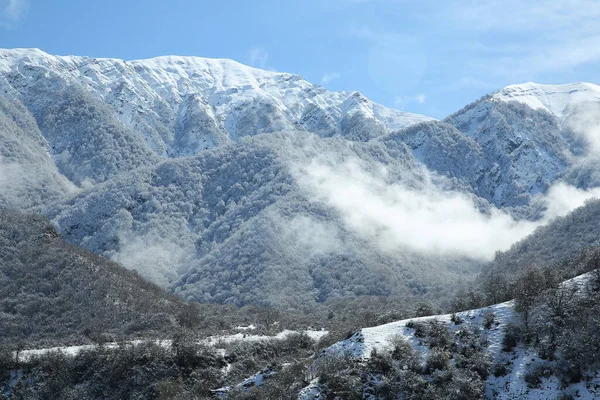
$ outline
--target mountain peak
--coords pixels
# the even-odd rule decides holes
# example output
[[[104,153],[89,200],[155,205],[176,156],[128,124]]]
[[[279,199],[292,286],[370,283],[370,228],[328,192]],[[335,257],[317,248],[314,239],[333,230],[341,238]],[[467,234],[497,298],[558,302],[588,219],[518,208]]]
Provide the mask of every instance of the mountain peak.
[[[510,85],[500,90],[493,95],[493,99],[501,101],[517,101],[526,104],[534,109],[543,109],[553,114],[561,120],[565,118],[573,107],[581,103],[588,102],[596,102],[600,101],[600,86],[590,83],[582,82],[552,85],[553,84],[542,84],[531,82],[526,83]]]

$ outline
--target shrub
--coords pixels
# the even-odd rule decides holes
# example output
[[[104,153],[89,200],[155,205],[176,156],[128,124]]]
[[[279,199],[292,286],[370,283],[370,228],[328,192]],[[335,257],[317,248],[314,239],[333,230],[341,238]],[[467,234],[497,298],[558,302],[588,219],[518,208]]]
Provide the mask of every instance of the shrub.
[[[495,377],[501,377],[507,375],[510,370],[509,371],[509,366],[510,365],[505,362],[501,362],[499,361],[494,364],[494,365],[492,369],[492,372]]]
[[[420,359],[419,355],[415,349],[400,335],[395,335],[390,340],[391,346],[392,344],[391,355],[392,359],[398,361],[401,369],[406,370],[416,371],[420,371]]]
[[[491,329],[494,324],[497,324],[497,319],[495,313],[489,311],[484,313],[484,318],[483,325],[485,329]]]
[[[558,400],[575,400],[575,397],[570,393],[561,393],[557,399]]]
[[[415,334],[414,332],[415,337],[422,338],[428,337],[427,336],[429,332],[429,327],[427,323],[419,321],[409,321],[406,325],[406,327],[413,329],[415,329]]]
[[[321,382],[324,388],[324,392],[326,393],[326,398],[339,398],[347,400],[360,400],[363,398],[362,393],[362,383],[358,371],[352,370],[348,370],[341,373],[321,375]]]
[[[548,367],[542,364],[532,364],[529,368],[524,377],[525,382],[527,383],[528,387],[533,388],[537,388],[541,384],[542,378],[547,378],[552,376],[552,370]]]
[[[517,345],[521,339],[522,335],[522,330],[520,326],[516,324],[512,323],[507,323],[504,329],[504,336],[502,342],[503,347],[503,351],[508,352],[512,351],[513,348],[517,346]]]
[[[458,315],[454,313],[451,316],[451,320],[455,325],[459,325],[463,323],[464,322],[463,318],[462,318]]]
[[[375,373],[382,374],[388,374],[393,368],[392,357],[388,352],[384,351],[379,352],[374,349],[371,352],[370,358],[368,362],[368,366],[369,370]]]
[[[437,320],[433,320],[428,322],[427,337],[428,343],[430,348],[450,349],[455,343],[453,335],[450,332],[446,323]]]
[[[461,369],[456,369],[453,374],[452,379],[445,388],[445,392],[442,398],[445,400],[482,400],[485,398],[484,393],[484,384],[473,371]]]
[[[478,374],[481,380],[486,380],[490,374],[491,366],[491,360],[489,355],[485,353],[481,352],[476,352],[470,359],[470,364],[468,369]]]
[[[448,369],[450,365],[449,360],[449,356],[447,352],[436,349],[432,350],[427,359],[425,365],[425,373],[429,374],[436,370],[444,371]]]

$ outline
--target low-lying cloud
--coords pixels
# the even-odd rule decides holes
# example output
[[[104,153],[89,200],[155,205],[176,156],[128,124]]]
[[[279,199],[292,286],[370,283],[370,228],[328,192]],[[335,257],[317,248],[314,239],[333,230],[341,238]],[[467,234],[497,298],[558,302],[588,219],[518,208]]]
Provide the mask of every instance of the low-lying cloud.
[[[575,139],[582,141],[587,150],[587,155],[600,155],[600,104],[596,102],[585,102],[577,105],[564,123],[566,127],[575,137]]]
[[[600,189],[585,191],[563,184],[556,184],[541,201],[546,202],[547,210],[543,219],[535,222],[523,220],[518,221],[503,211],[493,207],[488,215],[480,212],[469,195],[455,191],[445,191],[428,182],[423,189],[413,189],[401,184],[390,184],[386,182],[385,171],[368,171],[358,162],[349,162],[334,166],[325,162],[315,160],[299,169],[297,177],[300,184],[320,201],[334,208],[342,217],[347,227],[386,252],[393,253],[404,247],[422,253],[442,255],[447,254],[467,256],[475,259],[490,260],[496,251],[508,249],[512,244],[530,234],[539,226],[558,216],[564,215],[590,198],[600,196]]]

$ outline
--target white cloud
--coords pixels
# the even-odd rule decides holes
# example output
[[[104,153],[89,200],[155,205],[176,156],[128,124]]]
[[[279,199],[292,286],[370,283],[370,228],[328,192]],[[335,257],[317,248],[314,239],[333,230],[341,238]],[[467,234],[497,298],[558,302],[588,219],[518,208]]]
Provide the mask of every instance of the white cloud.
[[[600,26],[597,22],[600,17],[600,2],[593,0],[573,0],[568,2],[556,0],[457,0],[435,8],[436,12],[432,17],[443,30],[452,34],[461,33],[470,37],[493,37],[495,40],[488,40],[479,53],[470,53],[465,72],[479,80],[483,76],[514,82],[532,80],[545,73],[570,70],[579,66],[600,62]]]
[[[569,117],[563,124],[576,138],[581,140],[585,145],[587,152],[586,156],[596,156],[600,155],[600,104],[595,102],[585,102],[571,108]]]
[[[29,8],[29,4],[28,0],[0,0],[0,26],[6,29],[10,29],[24,17],[27,12]]]
[[[542,222],[546,222],[556,217],[563,216],[572,210],[584,204],[586,200],[593,198],[600,198],[600,188],[594,188],[587,190],[582,190],[563,183],[558,183],[551,187],[548,193],[543,199],[548,207]]]
[[[338,73],[336,72],[332,72],[330,73],[326,73],[322,76],[321,80],[321,84],[323,85],[328,83],[333,80],[340,78],[342,76]]]
[[[347,227],[391,255],[401,248],[408,248],[417,252],[440,255],[449,254],[468,256],[477,259],[490,260],[496,251],[508,249],[511,245],[534,231],[536,227],[583,204],[586,199],[600,196],[600,189],[587,192],[562,184],[554,186],[542,200],[548,207],[545,217],[539,222],[517,221],[503,211],[493,208],[489,215],[482,214],[475,206],[472,198],[460,192],[444,191],[428,183],[424,189],[418,190],[399,184],[389,184],[385,178],[385,172],[369,172],[356,161],[334,166],[326,162],[315,160],[300,169],[297,175],[298,182],[318,200],[334,208],[342,217]]]
[[[269,60],[269,55],[265,48],[260,47],[256,47],[249,50],[248,54],[249,64],[252,66],[263,69],[271,69],[268,64]]]
[[[458,29],[485,31],[492,31],[555,32],[562,30],[585,30],[596,24],[597,19],[600,15],[600,2],[593,0],[572,0],[567,2],[559,0],[455,0],[438,6],[439,15],[452,22],[461,22],[454,27]]]
[[[427,97],[425,94],[417,94],[419,95],[411,96],[397,96],[395,97],[393,102],[394,106],[395,107],[399,109],[403,109],[408,105],[411,103],[425,104]]]

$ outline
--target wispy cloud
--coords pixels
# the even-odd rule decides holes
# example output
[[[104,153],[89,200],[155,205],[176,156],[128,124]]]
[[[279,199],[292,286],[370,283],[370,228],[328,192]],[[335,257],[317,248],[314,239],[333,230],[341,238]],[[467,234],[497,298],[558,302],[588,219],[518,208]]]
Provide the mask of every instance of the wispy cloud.
[[[487,43],[465,63],[466,72],[478,80],[482,77],[512,81],[533,80],[543,74],[568,71],[581,66],[600,62],[600,26],[597,22],[600,18],[600,2],[593,0],[573,0],[568,2],[556,0],[506,0],[502,1],[486,0],[458,0],[437,8],[438,12],[434,18],[446,30],[472,37],[488,37]]]
[[[28,0],[0,0],[0,27],[7,29],[11,29],[19,22],[20,22],[27,12],[29,8],[29,4]]]
[[[405,108],[408,105],[412,103],[423,104],[426,102],[427,98],[425,94],[418,94],[414,96],[396,96],[393,101],[394,107],[401,109]]]
[[[421,81],[427,68],[427,60],[423,45],[417,37],[385,30],[376,30],[367,26],[351,29],[347,34],[365,41],[370,45],[367,57],[367,67],[371,78],[374,84],[384,91],[395,93],[403,93],[417,86]]]
[[[328,83],[333,80],[340,78],[341,76],[339,73],[335,72],[329,72],[331,73],[326,73],[322,76],[321,80],[321,84],[323,85]]]
[[[250,65],[254,67],[263,69],[274,70],[269,64],[269,54],[265,48],[261,47],[256,47],[248,50],[248,61]]]

